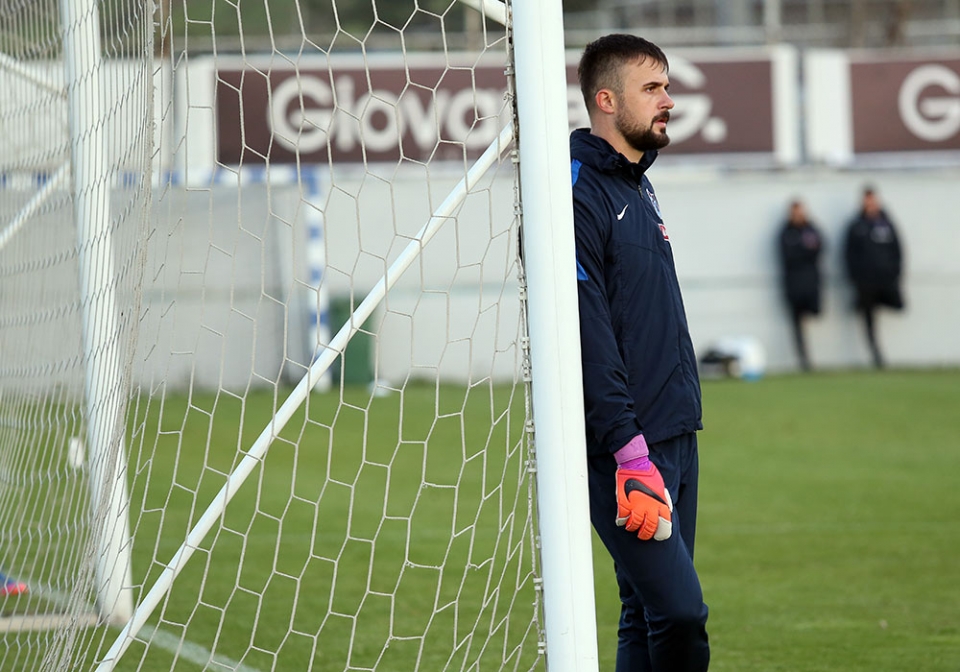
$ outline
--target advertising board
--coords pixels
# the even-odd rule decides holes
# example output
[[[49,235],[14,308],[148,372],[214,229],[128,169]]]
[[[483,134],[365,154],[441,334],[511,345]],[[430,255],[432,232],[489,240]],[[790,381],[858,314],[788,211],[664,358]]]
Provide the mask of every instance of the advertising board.
[[[503,59],[490,54],[476,64],[465,55],[438,62],[438,55],[416,54],[405,56],[377,55],[365,61],[358,57],[302,59],[286,67],[258,68],[256,61],[236,64],[220,59],[216,65],[216,160],[222,164],[306,162],[322,163],[457,160],[478,156],[494,139],[510,113]],[[792,48],[704,53],[693,55],[669,54],[671,89],[676,104],[670,124],[670,156],[711,155],[725,161],[747,156],[785,164],[794,163],[799,155],[796,116],[796,57]],[[570,128],[589,125],[576,74],[577,53],[570,53],[567,68]]]

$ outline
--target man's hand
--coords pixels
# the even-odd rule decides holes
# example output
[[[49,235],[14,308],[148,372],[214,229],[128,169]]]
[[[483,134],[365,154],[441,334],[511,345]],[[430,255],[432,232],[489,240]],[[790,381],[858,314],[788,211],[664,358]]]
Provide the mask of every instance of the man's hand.
[[[645,439],[640,435],[615,454],[619,464],[616,475],[618,514],[616,523],[632,532],[636,531],[640,540],[653,539],[659,541],[668,539],[672,533],[672,517],[673,505],[671,497],[656,466],[650,461],[647,453]]]

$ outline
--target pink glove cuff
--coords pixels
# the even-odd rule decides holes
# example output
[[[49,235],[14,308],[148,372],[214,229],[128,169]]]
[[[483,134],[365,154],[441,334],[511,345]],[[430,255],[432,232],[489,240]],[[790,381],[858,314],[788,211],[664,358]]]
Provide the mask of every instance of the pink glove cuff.
[[[640,434],[636,436],[622,448],[613,454],[620,468],[629,469],[633,470],[638,469],[643,470],[649,467],[649,450],[643,435]]]

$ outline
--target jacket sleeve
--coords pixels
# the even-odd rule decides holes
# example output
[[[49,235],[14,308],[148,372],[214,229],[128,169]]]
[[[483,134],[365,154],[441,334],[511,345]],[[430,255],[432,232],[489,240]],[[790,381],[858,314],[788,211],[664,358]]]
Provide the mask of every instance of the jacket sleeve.
[[[603,449],[611,453],[617,451],[642,430],[634,411],[633,400],[629,392],[627,374],[614,329],[606,287],[606,245],[608,230],[600,220],[602,214],[575,197],[574,208],[581,347],[586,426],[588,437],[592,436]]]
[[[903,252],[899,236],[896,228],[892,221],[888,218],[889,223],[890,221],[893,238],[892,242],[893,246],[895,263],[895,277],[899,279],[902,274],[903,266]]]

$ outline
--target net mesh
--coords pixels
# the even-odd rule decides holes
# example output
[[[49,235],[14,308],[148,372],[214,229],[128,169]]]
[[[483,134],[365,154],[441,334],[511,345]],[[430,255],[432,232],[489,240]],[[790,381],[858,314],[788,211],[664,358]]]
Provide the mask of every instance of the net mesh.
[[[476,9],[454,2],[302,2],[279,5],[160,3],[150,15],[137,3],[22,3],[2,16],[0,76],[11,95],[0,101],[0,132],[17,149],[5,155],[0,190],[0,323],[0,571],[29,587],[3,600],[1,669],[526,670],[542,666],[522,303],[511,130],[507,30]],[[453,37],[430,54],[416,49],[419,35],[446,35],[453,25],[470,27],[467,43]],[[82,46],[96,35],[100,49],[70,52],[71,36]]]

